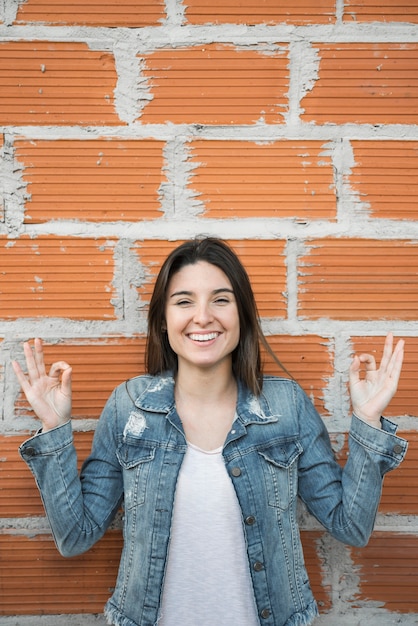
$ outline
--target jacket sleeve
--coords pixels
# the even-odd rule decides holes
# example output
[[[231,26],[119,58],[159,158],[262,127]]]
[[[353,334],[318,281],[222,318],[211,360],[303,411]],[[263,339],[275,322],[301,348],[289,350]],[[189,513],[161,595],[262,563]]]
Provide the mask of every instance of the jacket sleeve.
[[[386,418],[381,417],[382,429],[374,428],[353,414],[349,438],[349,456],[343,468],[336,462],[325,425],[306,395],[301,391],[298,402],[298,411],[301,439],[303,451],[299,459],[299,494],[309,510],[334,537],[344,543],[357,546],[366,546],[372,532],[381,496],[384,474],[398,466],[406,454],[407,442],[396,436],[396,426]]]
[[[116,456],[115,423],[115,391],[109,399],[103,411],[94,436],[91,454],[82,467],[80,476],[77,467],[77,458],[73,440],[71,421],[45,433],[40,432],[22,444],[19,451],[23,459],[28,465],[35,478],[58,550],[64,556],[73,556],[84,552],[100,539],[113,519],[122,501],[122,478],[121,469]]]

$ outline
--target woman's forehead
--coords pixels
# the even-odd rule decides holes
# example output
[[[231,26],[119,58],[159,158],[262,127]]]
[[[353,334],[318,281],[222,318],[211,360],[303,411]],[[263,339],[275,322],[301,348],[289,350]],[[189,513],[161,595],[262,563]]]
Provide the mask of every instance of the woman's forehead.
[[[198,261],[197,263],[185,265],[172,276],[168,286],[169,290],[177,289],[178,286],[182,285],[187,289],[202,289],[210,287],[213,289],[218,289],[223,288],[232,290],[231,282],[223,270],[217,266],[205,261]]]

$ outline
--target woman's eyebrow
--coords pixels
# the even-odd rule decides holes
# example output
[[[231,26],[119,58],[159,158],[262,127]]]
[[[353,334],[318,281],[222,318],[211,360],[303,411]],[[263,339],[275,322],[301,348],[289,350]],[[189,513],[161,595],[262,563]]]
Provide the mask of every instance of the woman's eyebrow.
[[[233,294],[233,289],[226,287],[222,288],[219,288],[213,291],[212,293],[215,295],[219,294],[220,293],[225,292]]]
[[[175,292],[174,292],[169,296],[170,298],[180,296],[192,296],[193,292],[192,291],[184,290],[180,290]],[[217,289],[213,290],[212,294],[214,295],[218,295],[219,293],[223,293],[225,292],[233,294],[233,289],[226,287],[222,287]]]
[[[179,291],[174,292],[169,296],[170,298],[173,297],[182,295],[186,295],[190,296],[193,295],[193,292],[185,290],[181,290]]]

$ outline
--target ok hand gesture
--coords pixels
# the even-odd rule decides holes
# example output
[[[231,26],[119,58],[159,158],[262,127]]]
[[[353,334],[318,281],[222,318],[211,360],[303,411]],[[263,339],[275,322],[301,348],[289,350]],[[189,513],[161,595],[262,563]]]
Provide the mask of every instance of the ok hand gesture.
[[[396,392],[402,366],[404,350],[404,341],[399,339],[393,351],[393,336],[390,332],[385,339],[383,356],[378,370],[373,356],[369,354],[363,354],[355,356],[350,367],[349,378],[351,399],[354,413],[374,426],[380,428],[380,417]],[[360,379],[360,372],[363,364],[365,365],[365,376]]]
[[[24,351],[27,368],[27,376],[16,361],[12,361],[14,371],[29,403],[42,423],[43,431],[47,431],[68,421],[71,416],[71,366],[62,360],[52,365],[48,375],[45,369],[42,341],[35,338],[33,351],[28,342],[24,342]]]

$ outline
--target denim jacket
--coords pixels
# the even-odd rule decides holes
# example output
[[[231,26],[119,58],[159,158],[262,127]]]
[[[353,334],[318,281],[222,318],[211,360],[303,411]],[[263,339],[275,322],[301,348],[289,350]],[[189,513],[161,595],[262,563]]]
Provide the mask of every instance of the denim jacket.
[[[265,376],[262,394],[258,398],[240,385],[235,420],[223,447],[224,462],[235,489],[241,510],[255,600],[262,626],[296,626],[310,624],[318,613],[306,572],[297,523],[297,496],[304,501],[308,509],[334,537],[345,543],[360,546],[366,544],[372,531],[381,493],[383,475],[401,462],[406,452],[407,443],[395,435],[396,426],[382,417],[382,430],[373,428],[353,415],[349,439],[350,454],[343,470],[335,460],[324,423],[301,388],[291,380]],[[70,422],[45,433],[39,433],[22,444],[20,452],[35,476],[59,551],[66,557],[87,551],[103,534],[123,502],[124,512],[124,546],[115,590],[104,609],[110,623],[120,626],[152,626],[157,624],[169,544],[171,520],[177,478],[187,446],[181,422],[174,404],[174,381],[170,375],[153,377],[145,375],[130,380],[116,388],[106,404],[96,430],[90,455],[83,465],[79,481]]]

